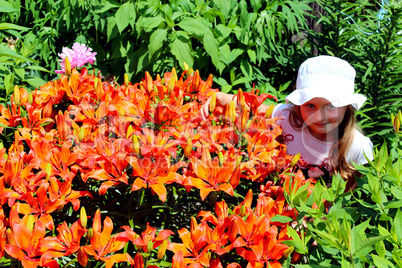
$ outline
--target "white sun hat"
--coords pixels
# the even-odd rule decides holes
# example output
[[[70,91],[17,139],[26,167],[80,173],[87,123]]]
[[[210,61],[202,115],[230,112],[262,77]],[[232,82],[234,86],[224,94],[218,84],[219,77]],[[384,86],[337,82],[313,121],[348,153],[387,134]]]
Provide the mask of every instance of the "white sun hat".
[[[329,101],[334,107],[341,107],[351,105],[357,110],[359,110],[367,98],[360,94],[354,92],[354,81],[356,74],[355,69],[346,61],[336,57],[326,55],[322,55],[308,59],[302,63],[299,69],[296,84],[296,89],[286,97],[286,100],[296,105],[301,105],[309,101],[314,98],[323,98]]]

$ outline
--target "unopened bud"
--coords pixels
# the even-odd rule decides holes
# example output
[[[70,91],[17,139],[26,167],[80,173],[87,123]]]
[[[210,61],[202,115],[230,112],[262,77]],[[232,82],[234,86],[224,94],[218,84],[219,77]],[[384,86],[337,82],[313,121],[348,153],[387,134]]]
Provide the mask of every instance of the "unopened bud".
[[[153,249],[153,245],[155,244],[151,241],[149,241],[147,245],[147,251],[145,252],[149,252],[148,253],[152,251]]]
[[[265,113],[265,118],[269,118],[272,114],[273,110],[275,106],[272,104],[267,108],[267,109]]]
[[[217,93],[213,92],[211,98],[209,106],[209,112],[212,113],[214,112],[216,105],[216,94]]]
[[[167,239],[165,239],[159,247],[158,250],[157,257],[158,259],[162,259],[165,255],[168,243]]]
[[[64,68],[65,66],[64,70],[65,68],[65,73],[67,76],[71,76],[71,65],[69,60],[68,57],[65,57],[65,64]]]
[[[33,97],[32,93],[30,93],[28,94],[28,98],[27,102],[30,104],[34,103],[33,102]]]
[[[294,251],[294,247],[292,246],[290,246],[290,247],[286,249],[283,253],[284,258],[288,258],[289,255]]]
[[[191,155],[192,149],[192,141],[191,137],[188,137],[187,140],[187,145],[185,146],[184,153],[186,157],[189,157]]]
[[[240,207],[239,216],[244,217],[246,214],[246,209],[245,205],[243,205]]]
[[[241,164],[242,158],[241,154],[240,157],[239,155],[236,159],[236,167],[237,167]]]
[[[126,72],[124,75],[124,83],[126,87],[128,87],[130,82],[129,79],[128,75]]]
[[[132,135],[131,138],[132,142],[132,146],[134,153],[138,155],[140,150],[140,148],[139,139],[137,135]]]
[[[187,71],[189,68],[188,64],[185,62],[183,62],[183,66],[185,71]]]
[[[14,245],[16,245],[16,241],[15,241],[13,233],[11,229],[7,229],[6,232],[6,238],[7,244]]]
[[[221,151],[218,152],[218,157],[220,165],[222,166],[224,163],[224,159],[223,155]]]
[[[87,224],[87,216],[86,211],[84,206],[82,206],[80,210],[80,222],[82,227],[85,228],[86,228]]]
[[[293,156],[289,166],[292,167],[294,167],[297,163],[299,160],[301,155],[302,154],[298,153],[297,154]]]
[[[77,255],[77,259],[81,266],[86,267],[88,263],[88,257],[85,251],[81,246],[78,250]]]
[[[20,91],[18,86],[16,84],[14,87],[14,102],[17,106],[18,105],[21,103]]]
[[[45,171],[47,175],[46,177],[48,181],[49,180],[51,175],[52,175],[52,168],[51,163],[47,163],[46,169]]]
[[[35,220],[34,216],[30,214],[29,216],[28,214],[28,219],[26,225],[27,229],[31,232],[33,231]]]
[[[85,131],[84,127],[81,126],[79,130],[78,136],[79,138],[80,143],[84,138],[85,136]]]
[[[232,123],[234,123],[236,118],[236,111],[235,102],[233,101],[230,102],[229,111],[229,118]]]
[[[89,228],[87,232],[87,238],[90,239],[93,237],[94,233],[93,229],[91,228]]]

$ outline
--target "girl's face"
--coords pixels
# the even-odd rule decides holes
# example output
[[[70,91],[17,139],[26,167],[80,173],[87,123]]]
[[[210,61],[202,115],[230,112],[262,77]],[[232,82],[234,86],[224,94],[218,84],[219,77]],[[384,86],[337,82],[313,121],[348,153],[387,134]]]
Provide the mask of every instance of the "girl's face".
[[[338,141],[338,127],[343,120],[347,107],[348,106],[340,107],[335,107],[327,100],[323,98],[314,98],[300,106],[300,110],[301,116],[303,120],[306,124],[311,134],[316,138],[323,141]]]

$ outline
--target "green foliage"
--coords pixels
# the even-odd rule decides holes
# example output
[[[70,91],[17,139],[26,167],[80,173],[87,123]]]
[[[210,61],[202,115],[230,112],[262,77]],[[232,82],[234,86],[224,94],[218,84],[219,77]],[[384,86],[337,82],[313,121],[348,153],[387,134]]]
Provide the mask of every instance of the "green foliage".
[[[324,11],[321,18],[316,18],[321,24],[323,29],[322,33],[310,32],[310,38],[321,54],[329,54],[345,59],[357,69],[356,84],[356,89],[368,97],[364,109],[358,112],[360,125],[371,137],[375,144],[381,144],[384,139],[389,143],[393,143],[393,147],[402,148],[402,144],[394,139],[390,122],[390,115],[396,113],[401,109],[402,77],[402,31],[402,2],[397,0],[390,0],[389,5],[383,6],[385,13],[382,18],[379,12],[380,8],[376,1],[363,0],[355,1],[345,1],[339,0],[333,1],[321,0],[320,4]]]
[[[310,9],[307,4],[312,0],[291,1],[287,0],[264,1],[260,0],[246,1],[221,0],[217,1],[191,1],[175,0],[167,2],[154,0],[120,1],[105,0],[45,1],[40,2],[29,0],[24,2],[10,1],[3,9],[8,12],[1,22],[10,23],[30,29],[30,34],[36,42],[28,56],[37,60],[45,67],[52,70],[58,69],[57,58],[63,47],[71,47],[74,42],[85,43],[94,49],[100,63],[96,66],[105,74],[113,74],[121,82],[124,72],[128,74],[131,80],[141,79],[146,70],[152,75],[164,73],[175,67],[184,68],[184,62],[205,76],[214,73],[216,83],[225,93],[239,88],[250,89],[254,83],[261,91],[274,93],[281,97],[275,88],[291,82],[301,61],[307,57],[305,50],[300,44],[291,41],[291,37],[306,29],[305,12]],[[42,73],[39,77],[49,80],[53,78],[52,74]],[[26,39],[24,34],[20,39]]]
[[[296,267],[357,267],[401,267],[402,231],[402,156],[394,159],[389,156],[388,147],[384,144],[380,149],[375,151],[375,158],[367,167],[359,165],[355,166],[363,176],[357,179],[358,186],[352,192],[345,192],[346,182],[338,176],[333,176],[332,187],[328,188],[318,181],[310,197],[298,206],[299,214],[299,230],[304,233],[305,241],[292,240],[296,251],[300,253],[307,253],[308,265],[300,265]]]

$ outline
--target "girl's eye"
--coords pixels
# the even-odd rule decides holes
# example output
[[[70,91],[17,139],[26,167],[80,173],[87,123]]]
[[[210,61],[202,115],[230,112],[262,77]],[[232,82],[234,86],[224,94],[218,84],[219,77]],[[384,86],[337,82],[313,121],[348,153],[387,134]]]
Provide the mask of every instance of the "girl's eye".
[[[331,104],[329,104],[328,106],[327,104],[327,109],[333,109],[336,107]]]
[[[307,105],[306,103],[306,107],[311,109],[315,108],[315,105],[313,104],[308,103]]]

